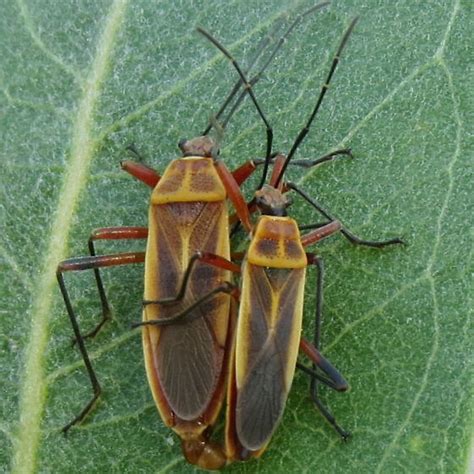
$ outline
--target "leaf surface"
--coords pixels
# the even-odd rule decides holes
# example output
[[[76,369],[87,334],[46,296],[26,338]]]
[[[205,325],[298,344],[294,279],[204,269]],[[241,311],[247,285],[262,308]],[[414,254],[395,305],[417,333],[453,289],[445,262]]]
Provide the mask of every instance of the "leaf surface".
[[[466,472],[472,429],[472,246],[467,225],[472,215],[472,142],[467,121],[472,118],[472,46],[469,1],[429,3],[338,2],[311,16],[296,29],[254,90],[275,131],[274,149],[287,152],[311,110],[345,27],[356,13],[360,17],[314,126],[298,153],[298,158],[314,158],[337,148],[351,146],[356,160],[340,159],[305,173],[292,168],[288,174],[360,237],[375,239],[402,236],[410,245],[381,251],[353,247],[340,236],[321,243],[316,250],[326,260],[323,353],[346,375],[352,390],[344,395],[323,391],[323,398],[342,425],[354,434],[349,443],[342,443],[309,402],[306,376],[296,375],[284,418],[267,451],[260,460],[229,467],[229,472],[430,472]],[[90,230],[102,226],[145,225],[149,190],[119,170],[125,147],[133,142],[150,164],[160,171],[177,153],[177,141],[201,133],[210,115],[217,110],[236,77],[231,65],[193,29],[201,24],[223,42],[238,59],[250,57],[265,34],[312,6],[309,2],[260,1],[252,6],[241,0],[226,3],[201,1],[178,5],[171,2],[18,2],[5,2],[0,20],[2,173],[1,180],[2,265],[1,374],[2,384],[0,469],[21,472],[194,472],[181,456],[178,439],[160,421],[147,386],[139,334],[129,331],[129,324],[141,318],[142,268],[117,268],[103,272],[108,294],[114,308],[114,321],[88,346],[104,389],[104,398],[87,421],[64,438],[59,431],[92,395],[79,353],[70,346],[71,331],[55,280],[56,264],[66,257],[85,254]],[[231,168],[265,153],[265,131],[248,99],[232,120],[224,139],[221,156]],[[83,329],[93,326],[100,312],[92,274],[66,276]],[[309,277],[305,313],[305,334],[312,334],[314,308],[314,276]],[[302,223],[317,223],[321,216],[297,199],[290,212]],[[140,249],[140,243],[100,244],[100,252]]]

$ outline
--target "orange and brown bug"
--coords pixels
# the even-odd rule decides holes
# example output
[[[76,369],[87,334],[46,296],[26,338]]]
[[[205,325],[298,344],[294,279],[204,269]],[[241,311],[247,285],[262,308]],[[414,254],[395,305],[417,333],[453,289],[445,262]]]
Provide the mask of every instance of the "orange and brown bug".
[[[254,202],[261,214],[251,233],[251,241],[242,266],[240,301],[236,332],[233,345],[227,397],[225,450],[229,461],[258,457],[264,452],[281,418],[297,365],[311,375],[311,395],[315,404],[344,440],[350,435],[342,428],[318,398],[318,383],[322,382],[334,389],[344,391],[348,386],[343,377],[319,352],[322,308],[323,262],[320,256],[305,252],[305,248],[339,231],[354,244],[380,248],[388,245],[404,243],[398,238],[381,241],[369,241],[358,238],[301,189],[292,183],[283,184],[284,173],[297,149],[307,134],[321,104],[338,63],[340,55],[356,23],[355,18],[344,34],[314,108],[305,126],[298,135],[287,157],[278,154],[270,183],[257,190]],[[302,237],[296,221],[287,216],[286,210],[290,202],[284,192],[293,189],[328,220]],[[316,294],[317,300],[314,345],[301,338],[306,269],[310,264],[318,270]],[[350,155],[350,150],[340,150],[308,163],[312,166],[329,160],[340,154]],[[302,350],[313,363],[312,370],[297,363],[298,350]],[[233,62],[231,56],[218,44],[214,42]],[[266,180],[264,171],[262,183]]]
[[[252,233],[252,239],[242,267],[240,303],[228,385],[226,424],[226,454],[229,460],[243,460],[253,457],[259,457],[265,450],[281,418],[294,375],[297,366],[309,374],[311,381],[311,397],[323,415],[343,438],[347,439],[349,433],[339,426],[332,415],[319,399],[318,390],[319,381],[340,392],[349,388],[344,378],[320,352],[320,342],[322,307],[323,259],[315,254],[305,252],[305,247],[315,243],[337,232],[341,232],[353,243],[375,247],[403,243],[398,238],[377,242],[358,239],[300,189],[289,182],[286,187],[297,191],[327,217],[330,221],[302,236],[296,222],[285,214],[290,201],[282,191],[282,184],[272,178],[270,186],[266,185],[256,193],[256,204],[261,213]],[[310,265],[317,269],[315,332],[313,345],[301,337],[306,268]],[[296,362],[299,350],[305,353],[313,363],[312,370]],[[283,165],[287,160],[281,155],[276,158]]]
[[[101,387],[91,363],[83,338],[95,335],[111,315],[99,270],[103,267],[145,262],[145,285],[143,319],[143,343],[147,373],[152,393],[164,422],[181,437],[184,455],[191,462],[207,468],[217,468],[226,461],[220,449],[208,440],[210,427],[214,424],[224,397],[232,324],[232,315],[229,295],[235,288],[229,283],[231,270],[235,270],[235,265],[229,262],[230,256],[227,199],[231,200],[245,228],[251,229],[247,208],[238,186],[253,173],[256,166],[251,160],[232,173],[217,159],[216,143],[205,135],[194,139],[180,142],[183,158],[172,161],[162,175],[142,164],[126,160],[122,165],[125,170],[153,188],[149,213],[149,227],[122,227],[97,229],[89,239],[90,256],[63,261],[58,265],[57,276],[78,345],[90,379],[94,394],[91,400],[75,418],[63,428],[65,432],[73,425],[83,420],[92,409],[101,392]],[[86,335],[82,336],[64,281],[63,272],[94,269],[104,316],[95,329]],[[95,252],[94,241],[101,240],[140,239],[148,239],[146,252],[98,256]],[[242,83],[246,93],[250,95],[267,129],[267,150],[266,167],[270,161],[272,131],[258,105],[251,89],[269,63],[268,59],[258,74],[248,82],[239,67],[240,78],[230,95],[232,100]],[[194,320],[187,325],[167,324],[181,313]],[[277,44],[270,57],[272,59],[301,16],[290,27]],[[225,119],[225,124],[236,108],[236,104]],[[313,11],[324,4],[320,4],[307,12]]]
[[[319,379],[338,390],[343,391],[348,387],[343,377],[310,343],[301,338],[306,272],[307,265],[319,265],[321,261],[313,254],[307,254],[303,248],[341,229],[339,221],[333,221],[311,232],[302,240],[296,221],[286,215],[286,208],[290,202],[280,189],[273,187],[275,181],[271,179],[270,186],[266,185],[256,193],[256,204],[261,214],[253,230],[251,243],[245,257],[242,269],[240,303],[228,385],[226,428],[226,454],[229,460],[243,460],[261,455],[266,448],[282,416],[297,364],[298,350],[304,351],[328,378],[324,378],[312,370],[306,370],[313,379]],[[343,437],[348,435],[333,420],[333,424]]]

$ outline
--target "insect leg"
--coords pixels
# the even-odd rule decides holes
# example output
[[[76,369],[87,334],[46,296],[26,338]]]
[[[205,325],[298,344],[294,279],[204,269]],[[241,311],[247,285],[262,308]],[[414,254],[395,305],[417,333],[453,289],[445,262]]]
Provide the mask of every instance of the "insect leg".
[[[276,186],[276,182],[278,181],[281,174],[281,171],[285,163],[285,155],[277,154],[271,158],[268,162],[274,164],[271,177],[269,182],[270,186]],[[235,214],[230,216],[229,222],[234,225],[231,231],[231,238],[237,232],[240,226],[239,216]],[[320,159],[311,162],[312,166],[329,160],[342,153],[342,149],[341,151],[326,155]],[[248,214],[253,214],[257,209],[255,198],[254,198],[247,204]],[[263,160],[254,160],[243,165],[249,167],[253,165],[250,174],[255,170],[256,166],[263,164]],[[279,187],[282,192],[287,192],[288,190],[282,182],[280,182]],[[322,226],[325,224],[307,226],[308,229]],[[307,160],[302,160],[302,163],[305,163],[305,167],[308,162]],[[235,180],[235,172],[234,171],[233,175]],[[240,168],[235,171],[240,172]],[[295,162],[290,164],[299,164]],[[300,227],[300,229],[304,229],[305,227]]]
[[[350,387],[341,373],[333,366],[329,360],[325,358],[313,344],[305,338],[301,338],[300,343],[300,350],[304,352],[307,357],[330,378],[323,377],[317,372],[301,364],[298,367],[309,375],[317,379],[334,390],[344,392]]]
[[[178,302],[184,297],[192,270],[196,262],[199,261],[202,263],[219,268],[231,271],[235,273],[240,273],[240,266],[228,260],[221,256],[211,253],[197,251],[189,260],[188,265],[185,271],[180,288],[176,296],[152,301],[144,300],[143,305],[154,304],[170,304]]]
[[[398,238],[394,238],[381,241],[371,241],[362,239],[356,236],[351,232],[344,226],[341,226],[340,232],[352,243],[358,245],[362,245],[371,247],[380,248],[388,245],[399,244],[403,244],[405,243],[402,239]],[[324,216],[330,220],[334,222],[335,218],[317,202],[312,198],[304,191],[295,184],[290,182],[286,183],[287,188],[292,189],[295,191]]]
[[[131,160],[125,160],[120,163],[123,170],[124,170],[141,181],[145,184],[152,188],[154,188],[160,179],[160,175],[154,170],[145,164],[136,162]]]
[[[252,160],[251,162],[254,168],[266,164],[275,164],[270,182],[274,187],[278,186],[278,182],[283,188],[284,192],[286,192],[285,185],[282,185],[280,177],[282,170],[285,165],[286,159],[284,155],[276,154],[271,156],[269,160],[257,159]],[[317,166],[325,162],[331,161],[341,155],[350,156],[348,157],[353,158],[352,152],[350,148],[333,151],[314,160],[305,159],[299,160],[293,160],[288,164],[291,166],[297,166],[303,168],[309,168]]]
[[[239,186],[245,182],[253,173],[257,167],[256,163],[251,159],[240,166],[231,173],[235,181]]]
[[[272,174],[269,182],[272,187],[280,175],[283,166],[285,162],[285,157],[280,154],[276,154],[268,160],[252,160],[246,163],[233,172],[232,173],[233,178],[239,185],[253,173],[257,166],[264,164],[274,164]],[[234,224],[229,236],[234,236],[240,227],[240,219],[238,214],[232,214],[229,219],[230,224]],[[246,204],[248,210],[247,214],[253,214],[257,209],[255,198],[253,198],[250,202]],[[280,182],[280,188],[284,188],[284,184]],[[279,189],[285,192],[288,190]],[[302,161],[306,163],[306,159]],[[326,157],[324,157],[327,162]]]
[[[318,360],[318,356],[320,348],[322,318],[323,300],[323,289],[324,267],[322,259],[314,254],[307,254],[308,264],[314,265],[317,270],[316,301],[314,344],[315,351],[311,354],[309,350],[311,346],[307,346],[308,352],[305,351],[313,361],[313,370],[316,370],[316,367],[320,367],[330,378],[334,377],[333,381],[343,390],[347,389],[347,383],[339,373],[326,359],[323,364],[322,360]],[[318,390],[319,379],[312,377],[310,383],[310,394],[313,401],[322,414],[345,441],[351,434],[339,426],[334,417],[323,404],[319,397]]]
[[[324,162],[331,161],[341,155],[350,156],[348,157],[353,158],[352,149],[348,148],[333,151],[316,159],[308,159],[292,160],[287,166],[295,166],[303,168],[310,168],[318,165]],[[255,166],[260,166],[264,164],[266,160],[257,158],[252,160]],[[272,164],[275,162],[275,158],[279,155],[275,155],[270,157],[269,163]]]
[[[138,227],[123,226],[119,227],[114,227],[100,228],[93,231],[89,237],[88,244],[89,252],[92,257],[96,256],[94,241],[99,240],[112,240],[135,239],[146,239],[148,235],[148,229],[144,227]],[[102,319],[94,329],[82,337],[86,338],[95,337],[105,323],[111,319],[111,311],[104,288],[102,279],[100,274],[99,267],[93,268],[102,309]]]
[[[101,392],[101,387],[90,360],[78,323],[77,318],[73,309],[69,295],[66,288],[63,276],[63,272],[74,271],[79,271],[98,268],[136,263],[140,263],[144,261],[145,255],[142,251],[141,252],[128,253],[112,255],[84,257],[65,260],[59,264],[56,272],[57,278],[75,336],[76,340],[89,376],[93,392],[93,397],[73,420],[63,427],[62,431],[65,433],[74,425],[82,421],[89,413],[93,408]]]
[[[317,223],[301,225],[302,226],[298,226],[299,231],[308,230],[316,229],[322,227],[327,224],[329,223],[327,222],[317,222]]]
[[[341,225],[339,221],[335,220],[328,223],[318,227],[310,232],[302,236],[301,239],[302,244],[304,247],[317,242],[327,237],[328,237],[341,230]]]
[[[223,284],[215,288],[186,308],[186,309],[172,317],[133,323],[131,327],[134,328],[141,326],[151,325],[156,326],[162,326],[188,323],[203,316],[202,314],[198,313],[191,314],[194,309],[212,299],[215,295],[223,293],[229,294],[236,299],[239,299],[240,293],[238,287],[229,282],[224,282]],[[159,301],[144,301],[143,305],[155,304],[159,304]]]
[[[344,378],[334,366],[317,351],[318,357],[316,364],[320,369],[328,373],[328,377],[322,375],[318,372],[298,362],[297,361],[296,367],[309,376],[318,380],[330,388],[337,391],[346,391],[349,387]],[[303,338],[299,342],[309,344],[314,348],[309,341]],[[300,350],[302,350],[300,345]]]
[[[349,148],[341,149],[331,152],[316,159],[312,160],[308,159],[296,160],[291,161],[290,164],[292,166],[298,166],[304,168],[309,168],[314,167],[322,163],[334,160],[336,158],[341,155],[346,156],[353,158],[352,150]]]

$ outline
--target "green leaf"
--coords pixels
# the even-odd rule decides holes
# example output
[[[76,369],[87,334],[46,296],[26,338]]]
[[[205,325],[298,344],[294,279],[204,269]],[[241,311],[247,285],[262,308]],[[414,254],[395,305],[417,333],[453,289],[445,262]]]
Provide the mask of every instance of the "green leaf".
[[[306,173],[291,169],[288,174],[359,236],[376,239],[402,235],[410,245],[378,251],[351,246],[342,236],[317,245],[326,267],[323,352],[348,378],[352,390],[344,395],[323,391],[323,398],[342,425],[353,432],[351,442],[343,443],[313,407],[308,396],[306,376],[297,372],[283,421],[262,459],[230,467],[230,472],[466,472],[472,429],[472,381],[471,242],[466,224],[472,216],[472,168],[467,161],[474,151],[467,118],[472,117],[472,16],[470,2],[366,1],[337,3],[305,19],[279,53],[255,91],[275,130],[275,149],[287,151],[307,118],[345,28],[354,14],[360,17],[311,133],[298,151],[299,158],[313,158],[343,146],[351,146],[356,157],[353,161],[342,158]],[[146,225],[148,190],[119,169],[125,146],[134,142],[149,163],[160,170],[176,155],[178,139],[200,134],[210,115],[217,110],[236,77],[231,65],[193,29],[199,24],[207,28],[240,59],[250,57],[260,39],[280,21],[289,21],[312,4],[306,1],[290,5],[283,1],[184,2],[18,2],[4,2],[0,21],[2,177],[2,305],[0,366],[2,384],[0,469],[16,472],[194,472],[182,457],[177,438],[161,423],[146,383],[139,335],[128,330],[130,322],[141,319],[142,268],[117,268],[104,272],[106,287],[115,310],[113,322],[88,346],[105,392],[100,404],[86,422],[64,438],[60,431],[91,396],[89,382],[78,352],[70,346],[71,331],[55,280],[55,267],[63,258],[87,253],[86,241],[92,228],[121,225]],[[248,99],[226,132],[222,156],[230,168],[264,154],[266,133]],[[93,327],[99,310],[93,275],[66,275],[82,328]],[[304,332],[310,335],[314,310],[314,276],[309,277]],[[296,199],[291,211],[301,223],[318,222],[317,213]],[[129,250],[130,245],[101,244],[101,252]],[[286,10],[290,20],[280,20]]]

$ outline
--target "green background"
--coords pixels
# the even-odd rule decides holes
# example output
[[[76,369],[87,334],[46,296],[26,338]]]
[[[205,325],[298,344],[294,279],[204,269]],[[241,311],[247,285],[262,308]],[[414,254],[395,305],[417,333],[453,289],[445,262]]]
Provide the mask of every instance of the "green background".
[[[461,473],[467,470],[472,429],[472,379],[471,246],[469,221],[472,215],[472,118],[472,5],[470,1],[427,2],[340,1],[306,19],[278,55],[255,91],[275,130],[275,149],[287,151],[310,111],[344,29],[355,14],[361,16],[313,129],[297,154],[301,158],[313,158],[342,146],[352,146],[356,160],[341,159],[306,173],[292,169],[287,174],[333,211],[353,231],[364,238],[404,237],[410,246],[380,251],[353,247],[339,235],[317,246],[326,263],[323,351],[348,378],[352,390],[347,394],[322,393],[341,424],[354,434],[349,443],[343,444],[310,403],[305,375],[297,372],[283,421],[261,460],[230,467],[229,472],[300,472]],[[55,280],[56,263],[69,256],[85,254],[89,230],[100,226],[145,225],[149,189],[119,170],[125,146],[134,142],[150,164],[160,170],[177,154],[177,140],[199,134],[232,84],[236,73],[214,48],[193,30],[198,24],[206,27],[240,58],[248,58],[261,38],[288,12],[290,20],[310,6],[310,2],[256,1],[138,2],[3,1],[0,34],[1,226],[1,381],[0,470],[19,472],[193,472],[182,458],[176,437],[162,425],[146,383],[139,334],[128,330],[130,322],[140,320],[143,268],[118,268],[103,272],[107,289],[116,319],[88,346],[106,393],[88,421],[64,438],[59,430],[86,402],[91,392],[79,354],[70,347],[71,331]],[[248,100],[227,131],[221,154],[230,168],[265,152],[264,130]],[[92,326],[99,310],[92,274],[66,276],[83,329]],[[309,278],[304,329],[310,335],[314,308],[314,277]],[[316,213],[296,199],[292,212],[302,224],[318,221]],[[100,244],[102,253],[140,248],[140,244]]]

